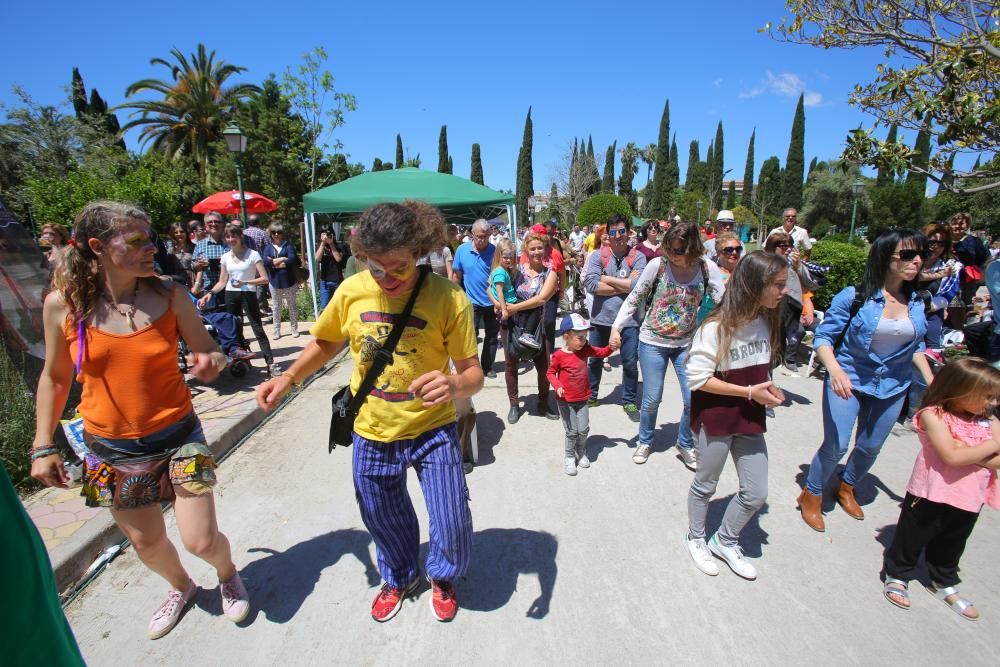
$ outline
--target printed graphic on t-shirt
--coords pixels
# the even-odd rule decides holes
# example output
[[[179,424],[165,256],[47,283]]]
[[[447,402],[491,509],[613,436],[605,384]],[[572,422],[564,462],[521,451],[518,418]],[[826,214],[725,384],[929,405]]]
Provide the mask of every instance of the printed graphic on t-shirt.
[[[766,355],[769,359],[771,351],[771,347],[770,342],[766,339],[758,339],[744,344],[740,344],[730,348],[729,352],[730,360],[730,367],[734,368],[740,365],[740,361],[755,357]]]
[[[407,391],[411,382],[420,375],[420,361],[416,355],[420,349],[427,325],[427,321],[412,314],[397,345],[392,359],[376,382],[371,394],[390,402],[402,402],[414,400],[414,395]],[[359,371],[363,377],[372,365],[379,350],[389,336],[393,327],[394,314],[377,311],[364,311],[360,318],[362,325]]]
[[[684,338],[697,326],[697,315],[704,291],[703,284],[699,282],[695,285],[682,286],[675,284],[664,284],[657,291],[654,302],[647,315],[647,324],[652,331],[664,338]]]

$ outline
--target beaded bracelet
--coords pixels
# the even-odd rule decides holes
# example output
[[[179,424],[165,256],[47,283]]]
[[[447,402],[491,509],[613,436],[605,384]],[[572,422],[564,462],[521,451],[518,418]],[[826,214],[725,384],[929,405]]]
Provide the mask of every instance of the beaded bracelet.
[[[34,462],[35,460],[55,454],[59,454],[59,448],[53,445],[31,450],[31,461]]]

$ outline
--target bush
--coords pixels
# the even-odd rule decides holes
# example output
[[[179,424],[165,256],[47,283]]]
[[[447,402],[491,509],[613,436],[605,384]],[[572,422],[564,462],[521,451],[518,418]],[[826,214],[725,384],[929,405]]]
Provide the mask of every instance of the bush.
[[[24,491],[33,485],[30,475],[30,459],[29,450],[34,436],[35,426],[35,415],[34,402],[28,389],[4,346],[0,345],[0,402],[3,406],[4,417],[0,422],[0,458],[12,482],[19,491]]]
[[[846,286],[858,284],[861,279],[867,258],[867,251],[862,247],[837,241],[825,240],[814,245],[810,257],[810,262],[831,267],[829,271],[824,274],[825,282],[816,292],[814,296],[815,307],[819,310],[824,311],[828,308],[833,297]]]
[[[312,297],[312,292],[307,282],[304,287],[296,292],[296,302],[298,320],[310,322],[314,321],[314,317]],[[317,300],[317,307],[319,305]]]
[[[628,202],[625,198],[615,195],[605,193],[593,196],[582,203],[577,213],[576,224],[583,226],[606,224],[612,216],[620,214],[630,218],[633,214]]]

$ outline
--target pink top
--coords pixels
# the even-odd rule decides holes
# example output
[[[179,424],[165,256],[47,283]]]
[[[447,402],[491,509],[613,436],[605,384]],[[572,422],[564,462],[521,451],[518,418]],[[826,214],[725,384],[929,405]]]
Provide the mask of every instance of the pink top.
[[[921,446],[907,486],[907,491],[916,496],[972,512],[979,512],[985,502],[995,509],[1000,509],[1000,491],[997,487],[997,471],[974,464],[957,466],[947,465],[936,452],[928,436],[920,424],[920,416],[925,410],[920,410],[914,417],[914,425],[917,429]],[[965,421],[950,413],[935,408],[936,414],[944,420],[954,438],[970,446],[975,446],[993,437],[989,419]]]

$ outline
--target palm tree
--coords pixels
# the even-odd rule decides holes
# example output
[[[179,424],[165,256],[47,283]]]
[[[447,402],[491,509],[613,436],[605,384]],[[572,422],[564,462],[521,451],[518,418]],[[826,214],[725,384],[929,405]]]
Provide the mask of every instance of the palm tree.
[[[656,161],[657,144],[651,143],[641,150],[638,157],[647,165],[647,185],[651,179],[651,171]]]
[[[122,134],[133,128],[141,127],[140,145],[150,144],[152,148],[176,157],[186,154],[191,155],[199,166],[202,182],[206,189],[211,189],[211,172],[209,166],[213,143],[219,140],[238,103],[259,93],[261,88],[253,84],[225,85],[228,78],[247,69],[215,60],[215,51],[208,53],[204,44],[199,44],[195,53],[188,58],[176,48],[170,50],[174,63],[161,58],[151,58],[150,64],[163,66],[170,69],[172,80],[144,79],[131,84],[126,90],[126,96],[130,97],[139,92],[150,91],[161,94],[163,99],[134,101],[121,105],[117,108],[136,110],[129,117],[139,116],[125,124],[121,130]]]

